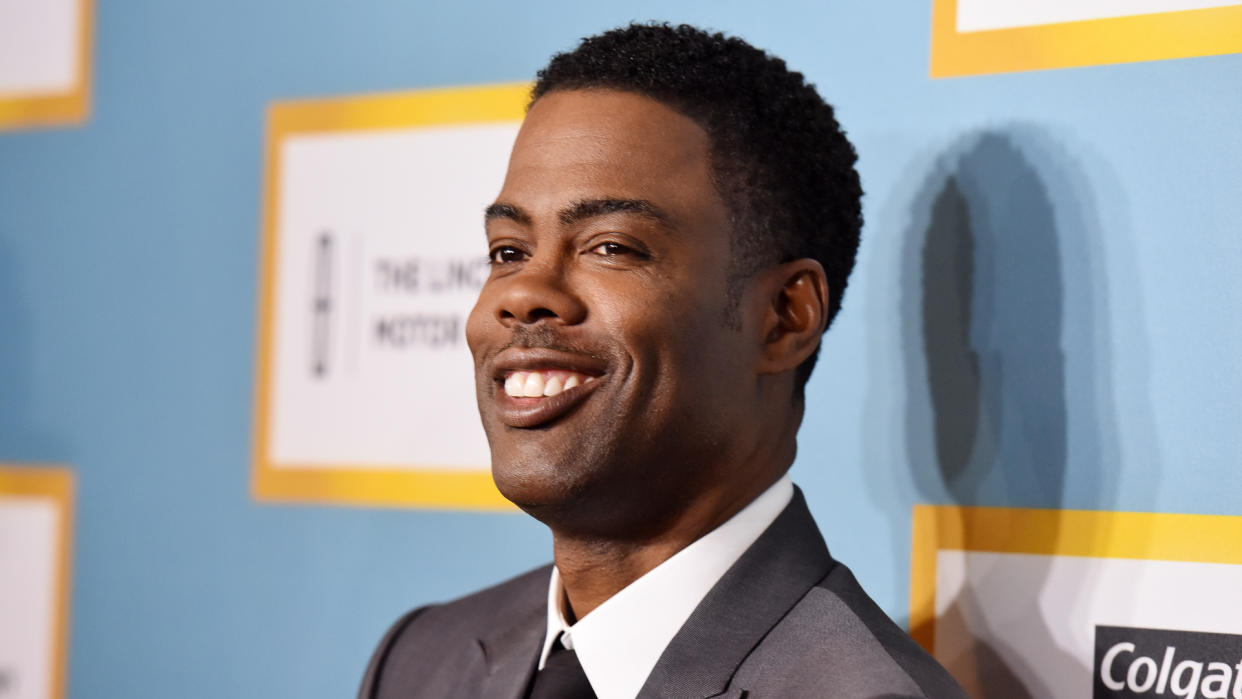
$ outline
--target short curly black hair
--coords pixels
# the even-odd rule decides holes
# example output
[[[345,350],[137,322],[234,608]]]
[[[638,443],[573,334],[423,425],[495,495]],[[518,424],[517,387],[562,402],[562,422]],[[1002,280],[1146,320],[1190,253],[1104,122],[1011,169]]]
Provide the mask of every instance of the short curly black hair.
[[[788,70],[785,62],[739,39],[685,25],[637,23],[583,39],[575,50],[558,54],[538,74],[531,102],[552,91],[601,88],[630,92],[650,97],[693,119],[710,136],[713,179],[732,215],[732,253],[729,314],[736,313],[740,282],[762,267],[803,258],[817,259],[826,272],[829,295],[828,323],[836,316],[856,256],[862,222],[860,181],[855,168],[856,152],[838,125],[833,110],[799,72]],[[799,367],[796,376],[796,394],[801,397],[818,355],[818,349]]]

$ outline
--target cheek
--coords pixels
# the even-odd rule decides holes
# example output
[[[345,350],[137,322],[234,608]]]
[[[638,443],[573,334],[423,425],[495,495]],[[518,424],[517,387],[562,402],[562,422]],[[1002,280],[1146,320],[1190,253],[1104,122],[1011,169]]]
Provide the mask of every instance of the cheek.
[[[661,283],[654,281],[601,296],[596,307],[607,320],[608,332],[617,338],[636,365],[634,369],[646,385],[661,389],[699,381],[712,372],[712,362],[730,349],[720,345],[724,324],[724,303],[720,294],[714,294],[698,285],[686,283]]]
[[[465,331],[467,344],[476,361],[479,361],[482,345],[490,318],[490,313],[486,311],[488,291],[486,285],[468,316]]]

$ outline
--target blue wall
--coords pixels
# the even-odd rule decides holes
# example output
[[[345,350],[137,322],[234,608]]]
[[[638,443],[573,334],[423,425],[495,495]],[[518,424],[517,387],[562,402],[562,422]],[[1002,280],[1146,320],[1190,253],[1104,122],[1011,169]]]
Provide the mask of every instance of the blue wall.
[[[132,0],[98,3],[94,113],[84,128],[0,134],[0,461],[65,462],[80,474],[69,685],[76,697],[343,697],[353,691],[374,641],[401,610],[499,580],[549,558],[549,538],[540,526],[518,515],[259,505],[247,494],[264,106],[276,99],[529,79],[548,56],[582,36],[637,18],[687,21],[739,34],[804,70],[834,104],[861,155],[867,222],[860,263],[814,379],[795,472],[833,548],[895,617],[907,614],[910,505],[919,502],[1229,514],[1242,514],[1237,454],[1242,453],[1242,282],[1242,55],[947,80],[927,79],[929,8],[900,0],[857,2],[470,3],[271,1],[200,3]]]

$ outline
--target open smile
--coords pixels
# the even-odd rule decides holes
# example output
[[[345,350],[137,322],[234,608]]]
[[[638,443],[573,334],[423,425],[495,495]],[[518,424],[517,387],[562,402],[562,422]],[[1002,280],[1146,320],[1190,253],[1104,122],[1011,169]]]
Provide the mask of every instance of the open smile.
[[[568,370],[555,369],[554,370],[518,371],[510,372],[504,382],[504,392],[512,398],[526,398],[552,397],[582,385],[590,384],[596,377]]]
[[[498,417],[503,424],[517,428],[530,428],[540,426],[561,418],[577,408],[596,390],[604,373],[602,364],[593,358],[547,350],[505,350],[494,364],[495,400]]]

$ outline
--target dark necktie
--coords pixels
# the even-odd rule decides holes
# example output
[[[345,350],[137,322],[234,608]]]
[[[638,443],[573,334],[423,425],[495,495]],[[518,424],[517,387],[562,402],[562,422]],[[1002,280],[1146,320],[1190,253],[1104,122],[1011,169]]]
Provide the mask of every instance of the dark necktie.
[[[596,696],[578,660],[575,651],[564,648],[559,637],[551,648],[544,668],[536,673],[528,695],[528,699],[595,699]]]

